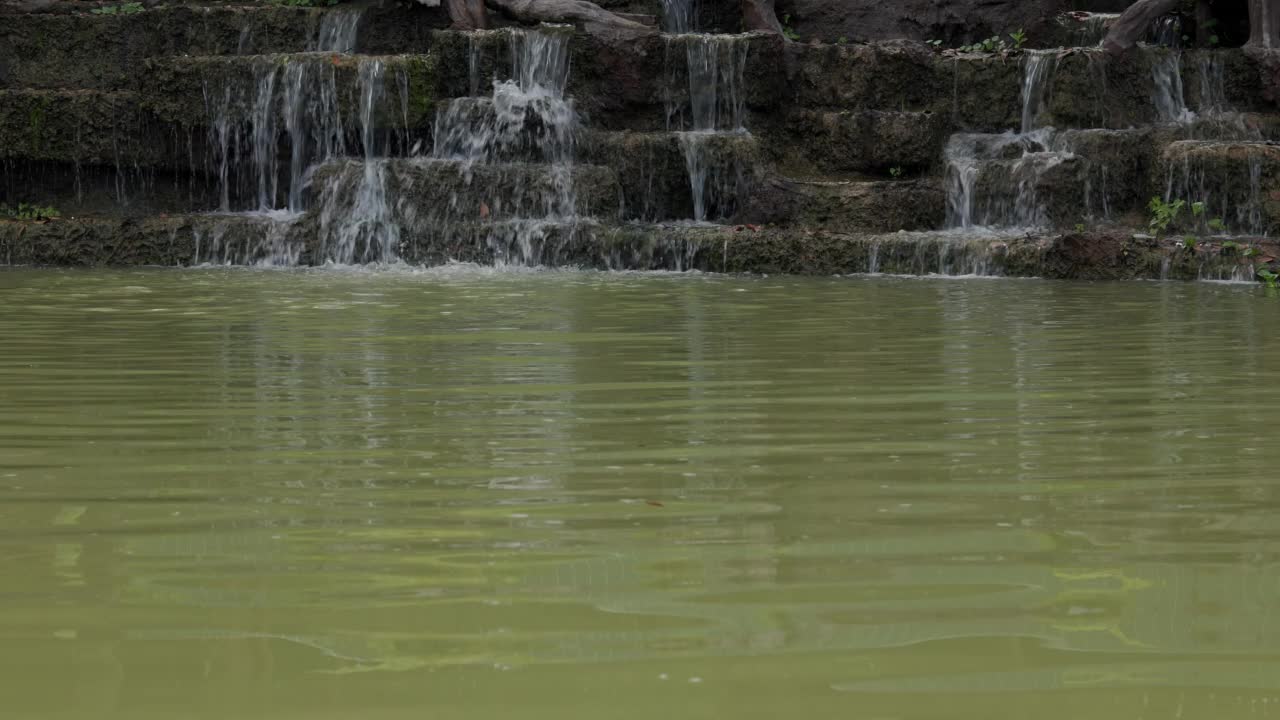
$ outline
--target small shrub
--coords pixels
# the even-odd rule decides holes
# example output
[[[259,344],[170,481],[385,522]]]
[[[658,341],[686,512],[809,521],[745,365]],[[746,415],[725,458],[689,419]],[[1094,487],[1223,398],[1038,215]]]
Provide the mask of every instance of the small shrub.
[[[1175,200],[1167,203],[1157,196],[1152,198],[1148,206],[1152,216],[1149,221],[1149,230],[1158,237],[1162,237],[1175,222],[1186,204],[1184,200]]]
[[[1216,232],[1223,232],[1226,230],[1226,226],[1222,218],[1214,218],[1208,221],[1207,226],[1210,229]]]
[[[900,179],[904,174],[904,169],[900,166],[896,166],[889,169],[889,174],[891,178],[896,179]]]
[[[801,38],[799,35],[791,26],[791,17],[789,13],[784,15],[782,21],[784,35],[788,40],[797,41]],[[303,0],[295,0],[299,2]]]
[[[1258,270],[1257,271],[1257,275],[1262,281],[1266,283],[1267,287],[1271,289],[1275,289],[1280,286],[1280,275],[1267,268],[1263,268]]]
[[[1187,236],[1183,238],[1183,247],[1188,250],[1193,251],[1197,248],[1198,242],[1198,238],[1194,236]]]
[[[0,206],[0,217],[13,220],[32,221],[46,221],[60,218],[60,213],[55,207],[32,205],[20,202],[16,207]]]

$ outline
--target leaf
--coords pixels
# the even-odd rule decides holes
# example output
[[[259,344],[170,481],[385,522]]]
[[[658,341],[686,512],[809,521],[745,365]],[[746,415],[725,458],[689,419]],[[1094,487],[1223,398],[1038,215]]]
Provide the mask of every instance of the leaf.
[[[663,503],[656,501],[649,500],[645,502],[647,505],[655,507],[666,507]]]
[[[482,201],[480,205],[479,211],[481,219],[487,219],[490,214],[490,208],[486,203]]]

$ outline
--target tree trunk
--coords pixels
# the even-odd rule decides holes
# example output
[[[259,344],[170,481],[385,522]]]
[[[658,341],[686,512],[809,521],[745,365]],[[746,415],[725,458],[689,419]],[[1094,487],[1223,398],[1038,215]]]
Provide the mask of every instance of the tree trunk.
[[[1213,15],[1211,4],[1209,0],[1197,0],[1195,8],[1196,43],[1198,47],[1210,47],[1209,38],[1218,33],[1209,25]]]
[[[1249,15],[1251,30],[1251,36],[1245,47],[1270,50],[1280,49],[1280,3],[1276,0],[1249,0]]]
[[[635,21],[624,18],[585,0],[484,0],[487,4],[522,22],[564,22],[581,23],[587,32],[607,42],[629,41],[658,33],[656,29]]]
[[[1154,19],[1173,11],[1181,5],[1181,0],[1139,0],[1125,11],[1112,27],[1103,44],[1105,51],[1112,55],[1119,55],[1132,48],[1144,36]],[[1255,3],[1274,2],[1274,0],[1250,0]]]
[[[749,31],[762,31],[782,35],[784,30],[777,17],[774,5],[774,0],[742,0],[741,4],[744,30]]]
[[[479,30],[488,28],[488,21],[483,0],[446,0],[448,13],[452,23],[452,28],[456,30]]]

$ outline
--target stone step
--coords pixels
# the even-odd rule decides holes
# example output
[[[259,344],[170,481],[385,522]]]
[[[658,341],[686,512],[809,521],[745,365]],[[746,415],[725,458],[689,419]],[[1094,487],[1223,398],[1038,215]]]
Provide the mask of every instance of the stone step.
[[[824,275],[862,273],[1031,276],[1049,278],[1112,279],[1254,279],[1259,268],[1274,268],[1280,249],[1273,238],[1236,238],[1231,246],[1208,240],[1190,250],[1180,243],[1119,231],[1059,234],[951,232],[872,234],[733,226],[611,224],[579,221],[534,224],[462,223],[447,232],[402,235],[395,260],[427,266],[459,261],[492,264],[506,263],[620,270],[695,270],[721,272]],[[311,217],[252,215],[188,215],[132,220],[106,219],[67,219],[41,223],[0,221],[0,264],[113,265],[272,264],[320,264],[329,260]],[[1243,254],[1241,246],[1257,251]]]
[[[1183,200],[1187,206],[1181,219],[1182,227],[1190,231],[1207,232],[1211,221],[1221,220],[1228,231],[1251,234],[1275,234],[1280,231],[1280,143],[1187,140],[1172,143],[1165,148],[1160,159],[1161,177],[1167,178],[1166,200]],[[1203,202],[1204,210],[1198,215],[1192,215],[1190,205]]]
[[[415,5],[392,3],[361,7],[306,8],[267,3],[199,5],[181,3],[149,8],[134,14],[53,13],[3,14],[4,20],[13,31],[0,36],[0,56],[7,60],[0,68],[0,87],[136,89],[142,75],[138,70],[147,59],[168,57],[284,53],[342,47],[365,53],[386,54],[417,52],[448,45],[452,34],[439,32],[450,24],[443,8],[431,10]],[[353,48],[344,39],[335,43],[335,34],[354,35]],[[354,17],[354,27],[342,27]]]
[[[932,230],[941,227],[945,218],[946,198],[939,178],[925,178],[894,180],[834,180],[775,178],[759,184],[737,219],[755,224],[783,223],[811,229],[820,228],[845,232],[879,232]]]
[[[624,218],[653,221],[694,218],[695,211],[693,174],[701,174],[704,210],[709,218],[732,217],[753,186],[761,181],[765,168],[760,140],[749,133],[710,133],[585,131],[582,135],[577,153],[583,162],[614,168],[621,187]]]
[[[341,160],[325,163],[311,172],[308,205],[340,218],[358,219],[367,213],[370,201],[387,205],[388,219],[403,228],[489,220],[585,217],[616,219],[619,213],[619,188],[616,175],[611,168],[592,165],[556,166],[530,163],[470,164],[458,161],[425,159],[391,159],[367,163],[361,160]],[[372,190],[380,195],[370,199],[370,182],[378,184]]]
[[[803,163],[828,172],[862,172],[886,176],[893,167],[912,174],[929,169],[938,163],[948,130],[947,118],[935,112],[905,112],[870,110],[814,110],[798,109],[787,113],[782,125],[770,140],[789,149],[781,161],[786,166]]]

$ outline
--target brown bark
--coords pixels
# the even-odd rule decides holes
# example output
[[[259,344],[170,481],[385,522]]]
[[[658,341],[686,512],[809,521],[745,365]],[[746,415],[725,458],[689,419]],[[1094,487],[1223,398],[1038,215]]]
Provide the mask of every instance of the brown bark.
[[[656,29],[622,17],[585,0],[486,0],[487,4],[522,22],[564,22],[581,23],[588,33],[608,42],[627,41],[655,34]]]
[[[1125,11],[1112,27],[1103,44],[1105,51],[1112,55],[1119,55],[1132,48],[1146,33],[1152,22],[1157,18],[1174,10],[1181,4],[1181,0],[1139,0]],[[1254,2],[1270,2],[1274,0],[1254,0]]]
[[[446,0],[448,13],[452,23],[452,28],[456,30],[479,30],[488,28],[488,21],[484,4],[484,0]]]
[[[1250,38],[1245,47],[1270,50],[1280,49],[1280,0],[1249,0],[1249,13],[1251,32]]]
[[[744,30],[749,32],[760,31],[783,35],[783,28],[777,17],[774,5],[774,0],[742,0],[741,4]]]

